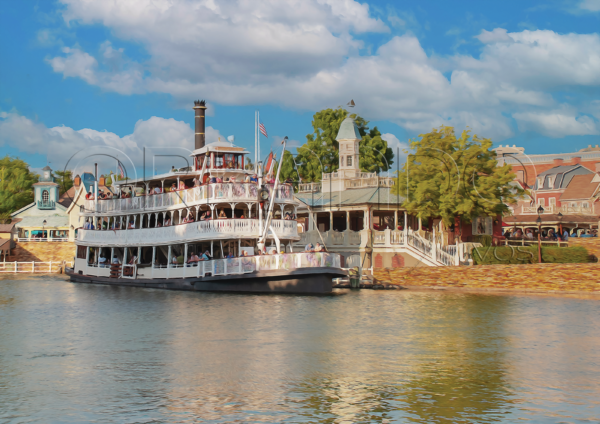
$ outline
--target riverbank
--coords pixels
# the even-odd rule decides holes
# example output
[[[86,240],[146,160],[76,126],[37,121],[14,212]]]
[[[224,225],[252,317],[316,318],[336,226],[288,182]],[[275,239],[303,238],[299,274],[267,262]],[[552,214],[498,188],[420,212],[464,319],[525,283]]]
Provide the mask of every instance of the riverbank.
[[[538,264],[516,265],[494,265],[447,267],[382,268],[374,271],[376,283],[386,285],[391,284],[410,289],[450,289],[460,291],[499,291],[541,293],[586,293],[600,295],[600,266],[597,262],[588,264]]]

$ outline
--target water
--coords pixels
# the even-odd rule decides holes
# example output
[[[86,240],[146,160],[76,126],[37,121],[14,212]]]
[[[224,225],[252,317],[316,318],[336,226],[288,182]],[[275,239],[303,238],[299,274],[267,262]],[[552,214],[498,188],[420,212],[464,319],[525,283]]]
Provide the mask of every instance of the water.
[[[451,423],[494,422],[569,423],[600,421],[600,299],[417,292],[363,291],[328,297],[194,293],[70,284],[58,277],[0,281],[0,423],[194,423],[198,422],[231,423],[414,423]]]

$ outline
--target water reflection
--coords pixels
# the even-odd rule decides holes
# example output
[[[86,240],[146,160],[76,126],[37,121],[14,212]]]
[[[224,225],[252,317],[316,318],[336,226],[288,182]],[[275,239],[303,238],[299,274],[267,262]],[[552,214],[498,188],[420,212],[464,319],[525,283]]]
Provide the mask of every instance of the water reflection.
[[[320,422],[324,423],[417,422],[439,423],[512,421],[522,419],[546,421],[600,418],[598,378],[600,302],[594,300],[434,293],[361,291],[334,297],[252,296],[188,293],[72,284],[59,281],[1,282],[0,288],[0,382],[0,420],[12,422],[257,422]]]

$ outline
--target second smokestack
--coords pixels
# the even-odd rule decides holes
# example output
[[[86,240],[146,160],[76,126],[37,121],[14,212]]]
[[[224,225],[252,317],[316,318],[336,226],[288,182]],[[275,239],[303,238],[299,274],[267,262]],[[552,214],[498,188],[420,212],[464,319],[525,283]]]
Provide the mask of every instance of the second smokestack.
[[[205,100],[198,100],[194,101],[195,119],[195,149],[199,149],[205,146],[205,112],[206,108],[205,104]]]

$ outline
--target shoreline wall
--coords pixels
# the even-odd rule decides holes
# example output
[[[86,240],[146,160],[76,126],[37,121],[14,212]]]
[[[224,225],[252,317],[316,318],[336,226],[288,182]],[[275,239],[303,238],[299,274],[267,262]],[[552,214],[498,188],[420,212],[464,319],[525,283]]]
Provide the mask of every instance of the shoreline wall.
[[[11,255],[7,257],[6,262],[29,262],[33,261],[38,262],[58,262],[63,261],[72,262],[75,255],[75,242],[17,242],[16,246]]]
[[[374,276],[378,284],[395,284],[408,287],[435,288],[449,288],[545,292],[588,292],[600,294],[600,263],[586,263],[584,264],[539,264],[517,265],[491,265],[448,267],[379,268],[374,270]]]

